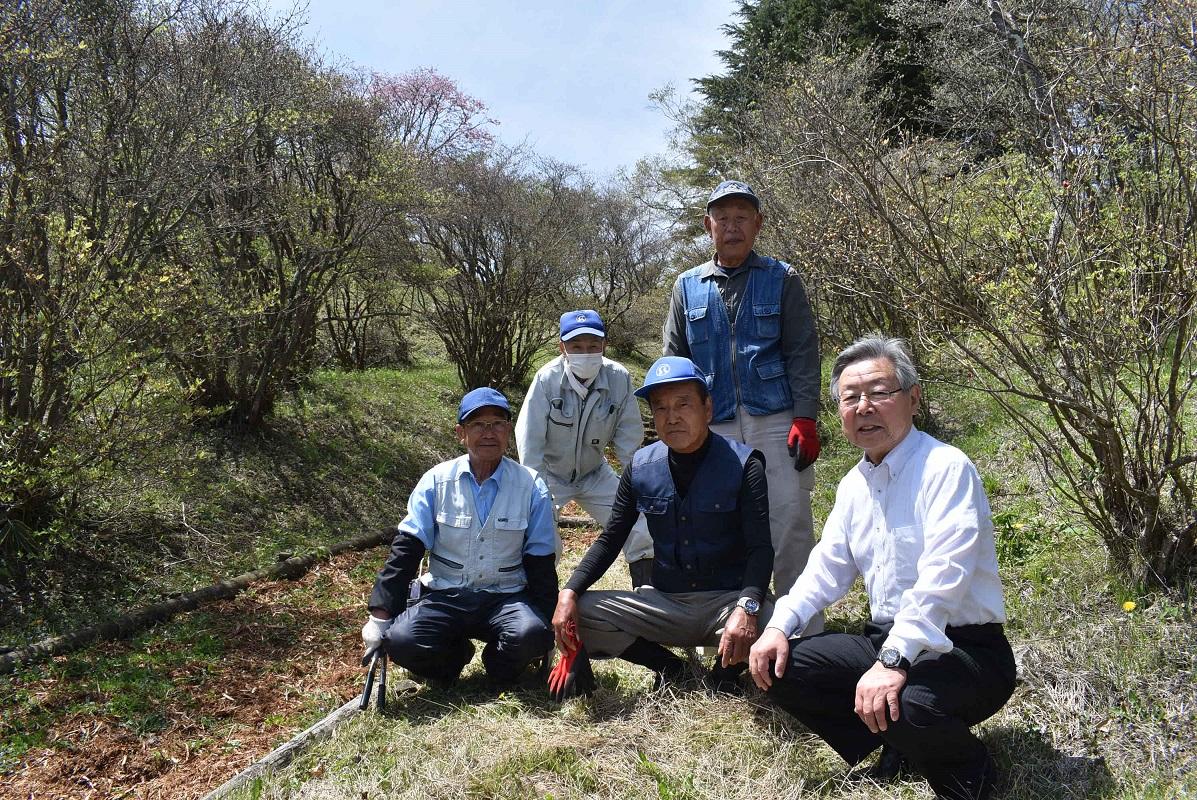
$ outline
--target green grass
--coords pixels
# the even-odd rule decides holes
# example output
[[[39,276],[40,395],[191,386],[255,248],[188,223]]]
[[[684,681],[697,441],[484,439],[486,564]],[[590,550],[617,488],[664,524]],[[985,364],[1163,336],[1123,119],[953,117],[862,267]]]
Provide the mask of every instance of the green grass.
[[[498,698],[487,694],[476,662],[459,690],[422,690],[394,698],[385,716],[361,715],[331,741],[317,746],[259,786],[259,797],[483,797],[622,798],[823,797],[850,800],[931,797],[925,783],[915,780],[880,787],[844,765],[832,751],[750,689],[746,700],[700,691],[649,694],[645,671],[613,660],[598,665],[600,689],[594,698],[555,707],[545,702],[541,687],[531,683]],[[1054,502],[989,399],[949,386],[934,386],[934,428],[969,453],[980,468],[993,504],[1012,640],[1020,663],[1020,685],[1009,706],[979,728],[1006,774],[1003,797],[1019,800],[1047,798],[1168,798],[1197,796],[1197,643],[1190,610],[1174,596],[1140,596],[1132,612],[1121,606],[1134,592],[1106,574],[1102,545]],[[836,481],[860,457],[834,427],[825,425],[814,506],[817,523],[830,511]],[[868,608],[859,586],[828,614],[830,628],[858,627]],[[608,580],[623,581],[617,564]]]
[[[115,526],[95,531],[80,531],[72,547],[47,564],[32,587],[0,609],[0,645],[16,645],[98,621],[96,611],[126,609],[209,584],[218,579],[273,563],[280,552],[298,554],[394,524],[402,517],[409,490],[428,465],[458,452],[453,432],[453,406],[460,391],[453,368],[443,363],[405,371],[377,370],[357,373],[317,372],[309,386],[284,400],[266,431],[240,435],[202,423],[160,433],[159,446],[97,489],[98,505],[124,509]]]
[[[477,660],[456,689],[393,693],[386,715],[359,714],[328,741],[306,751],[289,767],[240,793],[238,797],[648,798],[799,797],[896,800],[931,797],[924,782],[915,780],[879,787],[846,767],[826,746],[751,690],[745,699],[692,690],[651,694],[646,671],[614,660],[597,665],[600,688],[593,699],[553,706],[535,679],[497,697],[487,689]],[[1197,797],[1197,647],[1191,607],[1183,594],[1146,594],[1109,576],[1102,546],[1050,493],[989,398],[934,383],[927,387],[934,432],[965,450],[980,468],[993,508],[1012,639],[1020,665],[1020,686],[1008,707],[979,728],[1006,773],[1006,799]],[[67,562],[41,595],[23,599],[21,609],[6,610],[0,639],[12,643],[91,622],[106,614],[272,561],[279,550],[298,552],[397,521],[411,485],[428,466],[458,451],[450,430],[458,388],[453,368],[439,364],[402,372],[324,373],[283,405],[269,430],[244,438],[202,426],[163,437],[161,450],[108,489],[142,511],[144,522],[121,538],[97,541],[96,559]],[[114,718],[146,749],[174,713],[194,717],[193,750],[237,752],[244,733],[213,712],[202,683],[253,645],[268,653],[255,680],[286,659],[315,659],[351,635],[345,609],[359,607],[382,557],[382,549],[348,569],[349,591],[330,570],[264,598],[251,591],[234,619],[205,609],[125,642],[100,647],[0,678],[0,774],[11,771],[30,748],[77,746],[52,738],[55,725],[77,716]],[[838,479],[860,456],[840,435],[833,414],[824,414],[814,511],[817,525],[827,516]],[[341,703],[339,698],[315,691],[295,711],[267,713],[260,724],[279,743]],[[867,609],[860,585],[828,613],[829,628],[858,627]],[[607,585],[625,585],[626,575],[617,563]],[[563,577],[581,554],[571,547],[561,570]],[[650,361],[625,363],[638,378]]]

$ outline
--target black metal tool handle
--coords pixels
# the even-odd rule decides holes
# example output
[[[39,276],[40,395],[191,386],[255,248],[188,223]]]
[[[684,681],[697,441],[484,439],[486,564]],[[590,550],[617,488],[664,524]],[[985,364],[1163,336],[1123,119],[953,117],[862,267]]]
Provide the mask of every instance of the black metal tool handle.
[[[380,647],[378,658],[380,664],[379,677],[379,682],[376,700],[376,709],[380,712],[384,711],[386,707],[386,688],[388,659],[386,654]]]
[[[365,710],[369,704],[370,695],[374,682],[376,669],[381,651],[381,647],[376,647],[363,657],[363,665],[369,658],[369,666],[364,689],[359,702],[359,710]]]

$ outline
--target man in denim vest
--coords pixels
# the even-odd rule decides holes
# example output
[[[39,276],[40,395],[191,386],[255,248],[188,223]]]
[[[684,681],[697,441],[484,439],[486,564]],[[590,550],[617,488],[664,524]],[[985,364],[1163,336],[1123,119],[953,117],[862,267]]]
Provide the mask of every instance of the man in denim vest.
[[[518,415],[515,432],[521,463],[537,471],[545,480],[559,509],[573,499],[602,526],[609,518],[619,478],[605,459],[605,449],[611,444],[622,466],[627,464],[644,439],[644,428],[628,371],[621,364],[605,357],[606,329],[597,311],[587,309],[565,312],[560,319],[559,357],[537,370]],[[634,588],[650,581],[653,550],[643,517],[634,527],[623,550]]]
[[[803,283],[795,269],[780,261],[758,255],[753,248],[764,221],[757,195],[742,181],[722,181],[709,197],[703,222],[716,250],[713,260],[680,274],[674,286],[664,328],[664,354],[688,357],[705,373],[713,404],[713,432],[745,443],[763,454],[768,478],[771,529],[775,554],[774,583],[778,595],[787,592],[803,569],[814,543],[810,498],[820,446],[814,421],[819,409],[820,365],[817,334]],[[821,617],[808,621],[808,634],[822,629]]]
[[[565,659],[573,658],[572,674],[556,698],[592,691],[595,685],[586,653],[602,658],[615,656],[651,669],[657,687],[684,677],[688,663],[665,646],[695,647],[718,643],[719,655],[708,679],[715,688],[732,688],[769,609],[765,599],[774,556],[769,534],[768,493],[761,455],[754,449],[709,431],[712,404],[705,377],[688,358],[662,357],[648,371],[644,385],[634,394],[649,401],[660,440],[637,451],[622,474],[610,520],[559,594],[552,622]],[[654,549],[652,584],[630,591],[586,591],[610,566],[640,513],[646,517]]]
[[[453,683],[475,654],[471,638],[487,642],[481,658],[491,684],[499,687],[512,684],[531,661],[544,655],[554,642],[549,624],[557,589],[555,558],[558,543],[551,496],[543,480],[533,471],[504,456],[511,435],[511,411],[503,394],[487,387],[471,390],[460,402],[455,432],[468,454],[440,464],[425,473],[410,496],[407,513],[399,525],[388,560],[378,576],[369,601],[370,616],[361,633],[367,649],[382,645],[390,658],[423,681],[441,685]],[[421,579],[423,591],[417,602],[407,609],[409,587],[427,550],[430,566]]]

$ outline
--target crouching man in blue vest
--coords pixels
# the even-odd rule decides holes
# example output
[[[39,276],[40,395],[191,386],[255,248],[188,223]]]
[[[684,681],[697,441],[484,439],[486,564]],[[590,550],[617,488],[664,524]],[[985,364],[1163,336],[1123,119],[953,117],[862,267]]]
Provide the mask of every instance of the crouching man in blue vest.
[[[598,658],[618,657],[654,671],[654,689],[685,677],[688,663],[667,648],[718,644],[718,655],[707,680],[715,688],[733,688],[769,610],[765,598],[773,563],[765,464],[759,451],[710,431],[712,404],[704,374],[686,357],[662,357],[649,369],[643,386],[634,393],[649,402],[660,441],[638,450],[623,473],[608,523],[559,594],[552,624],[565,661],[573,660],[568,678],[553,690],[555,698],[588,693],[596,687],[586,653]],[[616,558],[640,512],[646,517],[654,551],[651,585],[629,591],[587,591]]]
[[[465,395],[460,403],[455,432],[468,454],[435,466],[423,475],[412,493],[386,563],[378,575],[369,602],[370,616],[361,633],[367,649],[382,645],[390,659],[424,681],[443,686],[454,682],[475,653],[471,638],[486,642],[481,659],[492,686],[512,685],[531,661],[544,655],[554,644],[549,623],[557,591],[555,564],[557,537],[550,491],[537,473],[504,456],[511,434],[511,411],[505,396],[492,388],[476,388]],[[421,579],[425,589],[415,604],[405,609],[411,583],[427,550],[430,568]]]

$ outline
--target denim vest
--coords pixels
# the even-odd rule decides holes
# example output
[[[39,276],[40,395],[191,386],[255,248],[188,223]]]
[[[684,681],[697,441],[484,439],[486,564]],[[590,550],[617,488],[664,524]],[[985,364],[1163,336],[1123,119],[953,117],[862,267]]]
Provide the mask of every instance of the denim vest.
[[[793,401],[780,344],[782,288],[789,266],[777,260],[753,254],[741,268],[750,270],[733,329],[715,279],[702,279],[707,265],[692,268],[681,275],[687,321],[686,332],[691,358],[706,375],[713,402],[713,422],[734,419],[738,402],[754,417],[792,409]]]
[[[694,478],[684,499],[679,499],[668,465],[668,448],[660,441],[638,450],[633,458],[631,484],[636,493],[638,510],[645,515],[654,546],[652,586],[664,592],[682,592],[742,589],[746,559],[746,549],[740,528],[741,516],[738,504],[745,463],[754,449],[711,432],[710,447]]]
[[[523,558],[531,499],[534,488],[534,472],[505,457],[500,467],[502,471],[500,486],[486,522],[478,519],[467,455],[439,465],[434,476],[436,535],[429,557],[429,578],[424,579],[428,588],[436,590],[456,587],[501,592],[516,592],[526,585]]]

